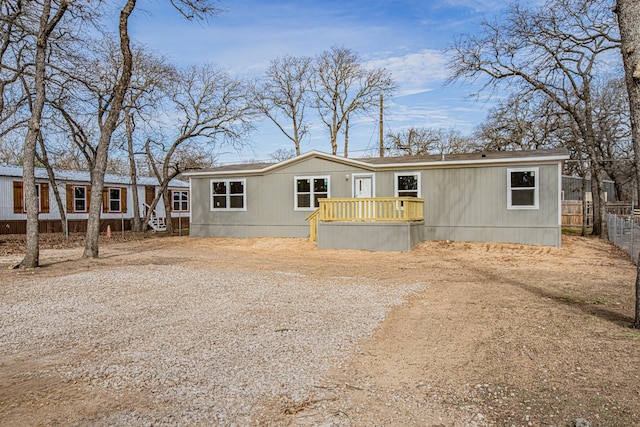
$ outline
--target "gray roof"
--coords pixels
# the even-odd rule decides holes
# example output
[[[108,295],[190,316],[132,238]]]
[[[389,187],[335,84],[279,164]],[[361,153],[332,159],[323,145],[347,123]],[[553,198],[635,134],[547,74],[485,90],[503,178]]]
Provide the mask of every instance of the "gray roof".
[[[90,183],[90,173],[85,171],[60,170],[56,169],[54,174],[58,182],[71,182]],[[127,175],[105,174],[104,180],[105,184],[110,184],[131,185],[131,178]],[[23,177],[23,168],[19,166],[14,166],[2,165],[0,168],[0,176],[19,177]],[[154,177],[147,177],[143,176],[137,178],[138,185],[158,186],[158,180]],[[46,169],[42,168],[35,168],[35,178],[48,180],[48,175]],[[189,187],[189,183],[174,179],[169,182],[169,187],[185,188]]]
[[[331,161],[355,166],[370,170],[377,170],[402,169],[414,167],[426,167],[464,165],[477,165],[497,163],[522,163],[530,161],[561,161],[569,158],[569,151],[565,148],[522,151],[503,151],[440,155],[409,156],[374,158],[351,159],[316,151],[312,151],[296,157],[277,163],[249,163],[223,166],[211,169],[195,170],[188,171],[183,174],[188,177],[197,176],[217,175],[264,174],[313,157],[325,159]]]
[[[362,158],[357,160],[367,163],[377,165],[392,164],[421,163],[436,163],[444,161],[458,162],[461,161],[484,161],[510,159],[516,160],[534,157],[548,157],[569,155],[567,148],[555,148],[553,149],[548,149],[521,151],[502,151],[480,152],[459,154],[406,156],[383,157],[369,158]]]
[[[272,166],[276,165],[278,163],[274,162],[269,163],[267,162],[262,162],[258,163],[247,163],[228,165],[217,167],[210,169],[205,169],[208,170],[218,172],[239,172],[251,170],[261,169],[265,169]]]

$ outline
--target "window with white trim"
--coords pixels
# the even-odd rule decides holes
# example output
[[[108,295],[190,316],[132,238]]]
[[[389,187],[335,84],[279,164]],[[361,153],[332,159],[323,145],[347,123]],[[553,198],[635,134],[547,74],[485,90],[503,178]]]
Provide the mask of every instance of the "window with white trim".
[[[418,172],[410,172],[408,173],[395,173],[394,187],[394,191],[395,197],[420,197],[421,193],[421,174]]]
[[[121,188],[114,188],[112,187],[108,189],[108,194],[109,212],[121,212]]]
[[[87,212],[87,186],[73,186],[73,212]]]
[[[16,214],[22,214],[26,213],[26,193],[24,190],[24,183],[21,181],[13,181],[13,212]],[[39,205],[39,213],[49,213],[49,187],[48,183],[37,183],[35,187]]]
[[[529,168],[507,169],[507,186],[508,190],[507,197],[507,205],[508,209],[538,209],[539,203],[539,168]]]
[[[211,180],[211,210],[246,210],[246,179],[232,179],[230,180]]]
[[[188,212],[189,210],[188,195],[188,191],[181,191],[174,190],[172,193],[172,210],[175,212]]]
[[[330,176],[310,176],[306,177],[294,177],[294,210],[313,210],[319,207],[319,198],[330,198],[329,188]]]

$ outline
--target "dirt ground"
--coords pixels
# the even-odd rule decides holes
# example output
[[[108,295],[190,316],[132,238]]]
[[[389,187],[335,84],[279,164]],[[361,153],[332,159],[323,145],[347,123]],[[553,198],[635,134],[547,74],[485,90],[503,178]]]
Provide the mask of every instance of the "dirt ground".
[[[299,239],[230,239],[127,235],[102,240],[100,260],[80,260],[83,236],[74,236],[69,243],[52,236],[43,236],[42,267],[35,270],[9,270],[10,266],[20,261],[23,244],[18,236],[0,236],[0,287],[26,276],[35,280],[89,271],[150,264],[175,265],[237,271],[282,271],[324,277],[376,278],[390,285],[423,282],[426,288],[394,308],[370,338],[354,344],[350,356],[336,367],[321,385],[316,385],[302,404],[275,397],[255,418],[255,425],[321,425],[319,413],[332,413],[337,425],[370,426],[428,425],[571,426],[578,419],[585,419],[593,426],[640,426],[640,331],[631,329],[636,268],[626,255],[610,244],[591,238],[564,236],[562,248],[501,244],[450,242],[424,242],[409,253],[317,250],[315,244]],[[30,374],[29,360],[0,363],[0,426],[4,414],[27,414],[40,425],[66,425],[78,408],[86,404],[81,390],[65,397]],[[55,419],[46,414],[56,407]]]

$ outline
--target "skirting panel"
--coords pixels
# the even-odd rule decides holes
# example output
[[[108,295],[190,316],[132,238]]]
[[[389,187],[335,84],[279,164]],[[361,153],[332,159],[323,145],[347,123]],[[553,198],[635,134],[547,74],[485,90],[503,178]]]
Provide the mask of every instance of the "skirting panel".
[[[560,226],[554,227],[542,227],[538,228],[530,227],[488,227],[436,226],[426,225],[423,232],[424,240],[443,240],[477,242],[510,243],[517,243],[530,245],[561,246],[561,238],[562,232]]]
[[[424,226],[423,222],[402,223],[386,222],[319,222],[318,227],[318,249],[348,249],[378,251],[392,251],[407,252],[422,241],[422,230]]]
[[[266,226],[262,225],[258,226],[254,225],[216,225],[198,224],[190,223],[190,236],[195,237],[219,237],[242,238],[258,238],[262,237],[281,238],[309,238],[309,226],[273,225]]]

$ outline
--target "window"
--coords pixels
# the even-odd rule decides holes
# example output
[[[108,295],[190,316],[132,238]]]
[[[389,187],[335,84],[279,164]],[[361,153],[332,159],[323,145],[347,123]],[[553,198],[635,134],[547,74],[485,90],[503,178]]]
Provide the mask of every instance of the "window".
[[[329,187],[329,176],[320,176],[318,177],[295,177],[294,182],[295,186],[294,191],[294,210],[313,210],[319,206],[319,198],[330,198]]]
[[[525,169],[507,169],[507,184],[508,190],[507,199],[507,205],[508,209],[537,209],[539,195],[538,168],[529,168]]]
[[[420,173],[414,172],[409,173],[396,173],[394,187],[395,185],[395,197],[420,197],[421,191]]]
[[[91,192],[90,190],[90,186],[86,185],[66,184],[66,213],[84,213],[88,212]]]
[[[127,189],[123,187],[105,187],[103,190],[103,213],[127,213]]]
[[[22,214],[26,213],[26,193],[24,190],[24,184],[20,181],[13,181],[14,213],[18,214]],[[39,208],[39,213],[49,213],[49,188],[47,183],[36,183],[36,193],[38,198]]]
[[[246,183],[244,179],[238,180],[211,180],[211,210],[246,210],[246,198],[245,185]]]
[[[87,190],[86,186],[73,186],[73,212],[87,212]]]
[[[109,212],[120,212],[121,210],[120,199],[121,195],[120,191],[122,191],[118,188],[109,188]]]
[[[172,210],[175,212],[189,212],[188,199],[188,191],[172,191]]]

